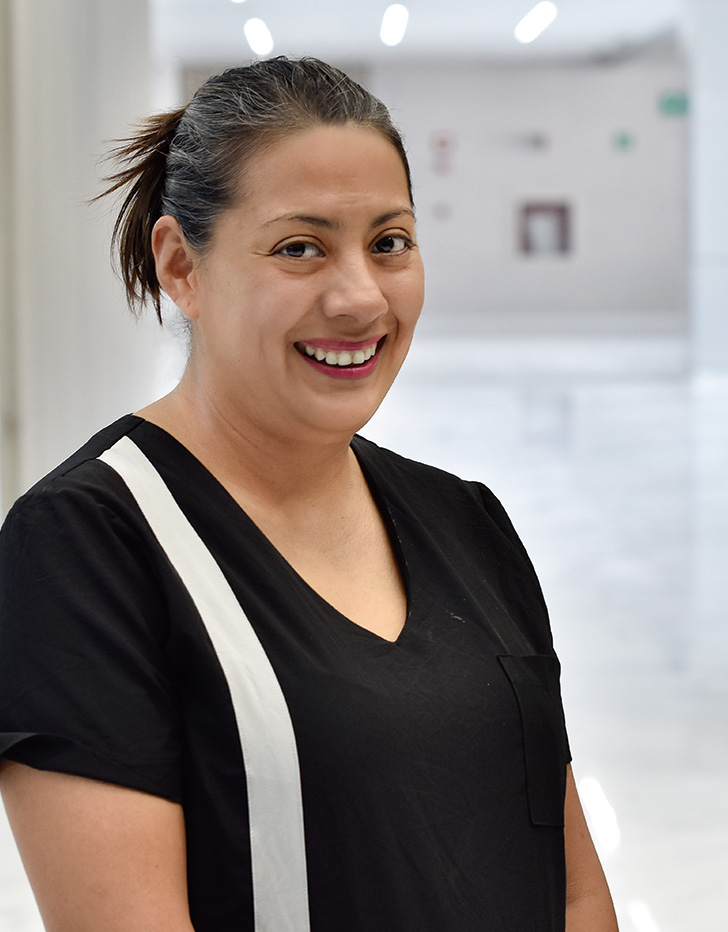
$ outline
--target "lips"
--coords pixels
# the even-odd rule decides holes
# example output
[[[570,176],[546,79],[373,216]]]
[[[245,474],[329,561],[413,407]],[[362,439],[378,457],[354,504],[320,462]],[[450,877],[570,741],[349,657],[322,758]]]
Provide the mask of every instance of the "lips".
[[[371,340],[357,342],[323,339],[312,341],[301,341],[295,344],[298,351],[314,368],[327,374],[341,378],[365,377],[373,370],[377,361],[377,354],[385,338],[379,337]]]

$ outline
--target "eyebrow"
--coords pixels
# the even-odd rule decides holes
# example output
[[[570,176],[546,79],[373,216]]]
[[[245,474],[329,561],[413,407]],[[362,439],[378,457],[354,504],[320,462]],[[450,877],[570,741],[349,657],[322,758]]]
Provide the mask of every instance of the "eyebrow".
[[[312,226],[334,231],[339,231],[342,223],[327,218],[310,215],[293,213],[283,215],[266,222],[265,227],[284,221],[298,221]],[[375,218],[369,228],[373,229],[399,217],[404,216],[415,219],[414,211],[409,208],[402,208],[387,212]]]

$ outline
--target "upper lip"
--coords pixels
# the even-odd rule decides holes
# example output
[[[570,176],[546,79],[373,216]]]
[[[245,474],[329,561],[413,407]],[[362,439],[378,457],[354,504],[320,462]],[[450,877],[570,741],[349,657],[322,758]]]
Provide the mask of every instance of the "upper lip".
[[[326,351],[337,352],[355,352],[359,350],[363,350],[382,340],[384,334],[375,335],[368,339],[357,341],[352,341],[329,338],[306,339],[297,341],[297,345],[305,344],[314,348],[319,348]]]

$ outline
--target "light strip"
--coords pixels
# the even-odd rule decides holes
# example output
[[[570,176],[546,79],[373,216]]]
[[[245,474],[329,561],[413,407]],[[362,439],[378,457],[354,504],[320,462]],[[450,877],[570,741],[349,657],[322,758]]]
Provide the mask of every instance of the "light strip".
[[[587,777],[578,782],[578,791],[585,810],[589,817],[597,846],[604,851],[613,851],[620,845],[621,835],[615,811],[609,802],[600,783],[595,778]]]
[[[388,46],[395,46],[401,42],[405,33],[408,21],[409,14],[407,8],[401,4],[393,4],[387,7],[383,16],[380,32],[381,41]]]
[[[556,5],[548,0],[542,0],[519,22],[514,31],[515,37],[519,42],[525,44],[534,41],[556,18],[558,11]]]
[[[650,910],[644,902],[640,901],[633,901],[628,908],[628,914],[636,932],[660,932],[659,928],[651,914]]]
[[[246,21],[244,28],[245,36],[252,51],[258,55],[263,56],[267,55],[273,50],[274,44],[272,36],[267,26],[263,20],[258,18],[253,18]]]

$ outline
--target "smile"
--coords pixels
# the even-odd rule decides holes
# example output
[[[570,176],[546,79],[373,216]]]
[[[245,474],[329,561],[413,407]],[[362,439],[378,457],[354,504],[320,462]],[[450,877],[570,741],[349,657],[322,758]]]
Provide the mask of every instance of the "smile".
[[[323,375],[339,381],[360,381],[366,379],[374,372],[380,357],[379,351],[386,340],[386,335],[366,341],[357,342],[329,339],[321,339],[311,342],[301,341],[294,344],[297,351],[309,365]]]
[[[337,351],[312,345],[303,342],[298,345],[305,354],[328,366],[337,367],[359,366],[365,364],[377,353],[378,343],[374,342],[367,346],[354,350]]]

